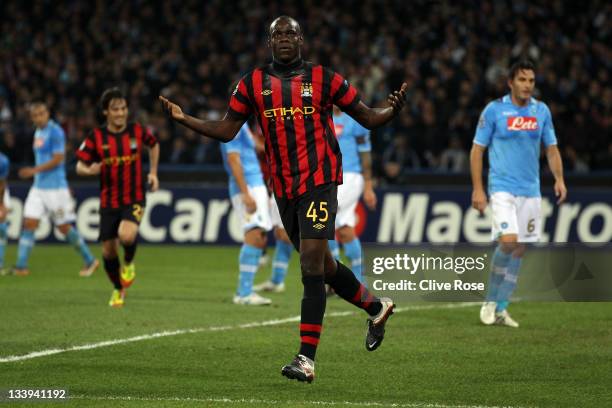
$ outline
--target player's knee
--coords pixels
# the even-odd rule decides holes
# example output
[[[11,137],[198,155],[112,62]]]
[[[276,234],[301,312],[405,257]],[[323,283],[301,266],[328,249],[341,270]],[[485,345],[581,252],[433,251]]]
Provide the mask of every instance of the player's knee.
[[[346,226],[344,226],[337,230],[338,241],[339,240],[342,244],[352,241],[355,237],[354,231],[352,227]]]
[[[137,231],[120,231],[118,235],[119,235],[119,240],[122,245],[131,245],[136,241]]]
[[[522,258],[526,250],[526,245],[522,244],[518,244],[514,250],[512,252],[512,257],[517,258]]]
[[[303,276],[310,276],[323,275],[324,273],[323,257],[320,248],[309,248],[307,249],[302,249],[300,253],[300,261],[302,273]]]
[[[260,228],[255,228],[248,231],[245,235],[244,242],[248,245],[258,248],[262,249],[266,247],[267,239],[266,234],[264,230]]]
[[[325,275],[326,283],[328,283],[328,279],[330,279],[334,277],[336,273],[337,269],[337,261],[334,257],[330,251],[327,251],[324,261],[324,271]]]
[[[282,228],[275,228],[274,232],[275,238],[276,240],[280,240],[286,243],[290,244],[292,242],[291,241],[286,231]]]
[[[103,258],[107,259],[111,259],[119,257],[118,256],[116,246],[111,242],[107,243],[103,243],[102,248],[102,254]]]
[[[64,225],[60,225],[57,227],[60,232],[65,236],[69,233],[72,227],[72,225],[68,224],[62,224]]]
[[[32,231],[37,229],[39,224],[39,220],[26,218],[24,221],[24,224],[23,229]]]
[[[500,236],[499,242],[500,248],[505,254],[511,253],[516,250],[519,244],[518,243],[518,237],[515,235],[505,235],[501,237]]]

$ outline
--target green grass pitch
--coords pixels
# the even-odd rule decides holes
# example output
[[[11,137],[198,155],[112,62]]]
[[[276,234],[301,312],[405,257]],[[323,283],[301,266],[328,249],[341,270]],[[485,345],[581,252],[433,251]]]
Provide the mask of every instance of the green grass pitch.
[[[301,292],[296,255],[292,260],[285,294],[273,294],[273,307],[234,306],[230,301],[237,282],[237,247],[140,246],[137,255],[137,279],[128,292],[124,309],[114,310],[106,305],[112,289],[101,267],[91,278],[79,278],[80,259],[68,245],[37,245],[32,252],[30,277],[0,277],[0,358],[88,344],[98,345],[90,349],[69,351],[13,362],[0,362],[0,388],[68,388],[71,400],[61,403],[20,403],[15,406],[110,407],[200,407],[204,406],[289,407],[335,406],[360,407],[504,407],[612,407],[612,305],[603,303],[518,303],[510,308],[522,328],[482,327],[478,322],[478,306],[455,307],[442,304],[417,305],[399,302],[400,311],[390,319],[384,344],[372,354],[364,348],[365,314],[356,309],[337,298],[328,300],[326,318],[317,360],[315,383],[310,385],[288,380],[280,375],[280,367],[289,361],[298,348],[297,321],[275,321],[299,315]],[[165,336],[105,346],[99,342],[172,331]],[[15,245],[9,245],[7,265],[15,258]],[[270,266],[258,272],[258,282],[268,277]]]

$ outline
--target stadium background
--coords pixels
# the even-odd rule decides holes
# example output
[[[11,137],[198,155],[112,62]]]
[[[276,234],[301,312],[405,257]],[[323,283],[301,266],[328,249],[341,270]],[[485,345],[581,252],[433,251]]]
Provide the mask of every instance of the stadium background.
[[[15,198],[24,201],[27,185],[15,178],[18,166],[32,163],[33,129],[27,113],[27,102],[44,98],[67,134],[67,166],[79,204],[96,193],[87,187],[96,183],[74,177],[74,151],[89,130],[101,121],[97,100],[102,90],[118,84],[128,93],[132,118],[148,125],[161,142],[161,188],[171,190],[190,181],[193,195],[201,197],[203,210],[208,209],[211,200],[220,199],[218,190],[207,188],[225,183],[218,144],[166,119],[155,97],[161,93],[180,103],[186,111],[201,117],[218,118],[225,113],[229,85],[252,67],[269,61],[265,32],[272,17],[282,12],[299,17],[305,36],[304,57],[339,70],[361,91],[365,101],[374,106],[383,102],[390,90],[408,81],[408,106],[392,124],[373,132],[373,170],[378,186],[404,192],[404,201],[392,204],[392,213],[404,220],[391,233],[395,242],[483,240],[486,235],[442,234],[431,240],[426,230],[434,216],[447,213],[434,207],[428,195],[427,211],[410,218],[410,193],[434,190],[460,208],[459,216],[453,209],[449,225],[453,230],[476,222],[469,209],[469,151],[478,115],[487,102],[506,93],[505,71],[513,59],[527,57],[538,63],[537,96],[546,102],[552,111],[571,196],[564,213],[553,206],[546,228],[552,240],[609,241],[612,237],[611,183],[612,177],[612,103],[610,29],[611,4],[604,2],[522,1],[412,2],[408,8],[402,1],[308,1],[287,5],[282,2],[149,2],[78,2],[28,1],[2,3],[2,46],[0,50],[0,147],[13,164],[10,182]],[[372,224],[389,216],[380,212],[385,208],[386,190],[379,190],[379,208],[373,215],[361,210],[365,241],[380,241],[380,232]],[[155,211],[156,222],[169,226],[179,213],[174,202],[161,201],[176,211]],[[236,242],[230,231],[232,223],[226,216],[219,224],[219,243]],[[552,203],[550,173],[542,156],[543,191]],[[20,203],[15,202],[10,237],[15,240],[20,228]],[[578,234],[580,215],[590,206],[581,228],[584,234]],[[211,242],[210,237],[190,238],[187,242]],[[425,223],[424,232],[412,231],[414,224]],[[44,225],[38,237],[52,236]]]

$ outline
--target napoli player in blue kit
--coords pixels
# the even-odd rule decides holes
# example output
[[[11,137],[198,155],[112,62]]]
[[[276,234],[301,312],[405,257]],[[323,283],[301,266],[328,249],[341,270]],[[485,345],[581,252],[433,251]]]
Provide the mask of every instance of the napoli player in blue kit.
[[[244,233],[244,241],[239,254],[239,282],[237,291],[233,299],[234,304],[249,305],[269,305],[271,300],[261,296],[253,290],[253,283],[266,242],[266,233],[272,229],[272,224],[269,211],[269,198],[255,149],[255,142],[247,121],[232,141],[221,145],[224,166],[229,176],[229,189],[232,205],[240,219]]]
[[[342,155],[343,177],[343,184],[338,186],[338,210],[335,223],[336,236],[344,248],[344,252],[351,264],[351,268],[358,280],[364,283],[362,271],[362,252],[360,240],[355,233],[356,217],[355,210],[359,199],[362,195],[366,206],[371,210],[375,209],[376,203],[376,196],[373,189],[371,175],[371,155],[370,132],[349,116],[341,111],[338,107],[334,106],[334,128]],[[329,240],[330,249],[335,257],[339,259],[339,244],[334,240]]]
[[[7,180],[9,172],[10,162],[7,156],[1,153],[0,154],[0,275],[5,275],[6,271],[4,267],[4,263],[5,251],[7,242],[8,224],[6,220],[9,209],[9,197]]]
[[[480,311],[481,322],[486,325],[497,324],[516,328],[520,325],[507,313],[509,299],[515,288],[526,243],[537,242],[541,231],[541,201],[539,168],[540,144],[544,144],[548,164],[555,180],[554,191],[559,203],[565,200],[567,192],[563,176],[562,162],[558,147],[550,110],[546,104],[532,97],[535,85],[535,67],[530,61],[519,61],[510,68],[508,83],[511,93],[489,103],[481,114],[474,139],[470,158],[473,189],[472,206],[483,213],[487,205],[487,198],[482,181],[483,153],[489,148],[489,166],[488,191],[492,212],[492,234],[498,245],[494,253],[487,297]]]
[[[99,261],[94,258],[84,240],[72,224],[76,219],[73,199],[68,188],[64,164],[65,148],[65,135],[63,129],[54,121],[50,117],[50,113],[46,104],[42,102],[35,102],[30,107],[30,116],[36,128],[34,140],[35,167],[23,167],[19,172],[20,177],[26,179],[34,177],[34,182],[28,194],[24,207],[24,225],[19,242],[17,262],[13,271],[15,275],[24,276],[29,274],[28,263],[29,254],[35,243],[34,234],[42,217],[49,215],[58,229],[75,248],[83,259],[84,265],[80,272],[80,276],[90,276],[99,265]]]

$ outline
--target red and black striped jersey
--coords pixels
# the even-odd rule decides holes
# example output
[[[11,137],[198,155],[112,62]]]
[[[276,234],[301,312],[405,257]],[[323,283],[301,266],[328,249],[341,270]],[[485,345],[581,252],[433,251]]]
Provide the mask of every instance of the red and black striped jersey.
[[[345,109],[355,106],[360,100],[358,93],[342,76],[328,68],[308,62],[302,61],[290,69],[280,72],[274,63],[251,71],[240,80],[230,99],[228,113],[229,117],[246,120],[252,113],[257,117],[265,138],[266,155],[274,192],[277,197],[293,198],[311,190],[316,186],[328,183],[342,184],[341,152],[334,132],[332,109],[333,104]]]
[[[113,133],[106,127],[94,129],[82,143],[76,153],[77,159],[87,164],[101,162],[100,185],[100,205],[101,209],[112,208],[119,208],[136,203],[141,203],[145,201],[145,178],[142,167],[142,155],[143,145],[152,147],[158,142],[150,131],[137,123],[128,125],[122,133]]]

